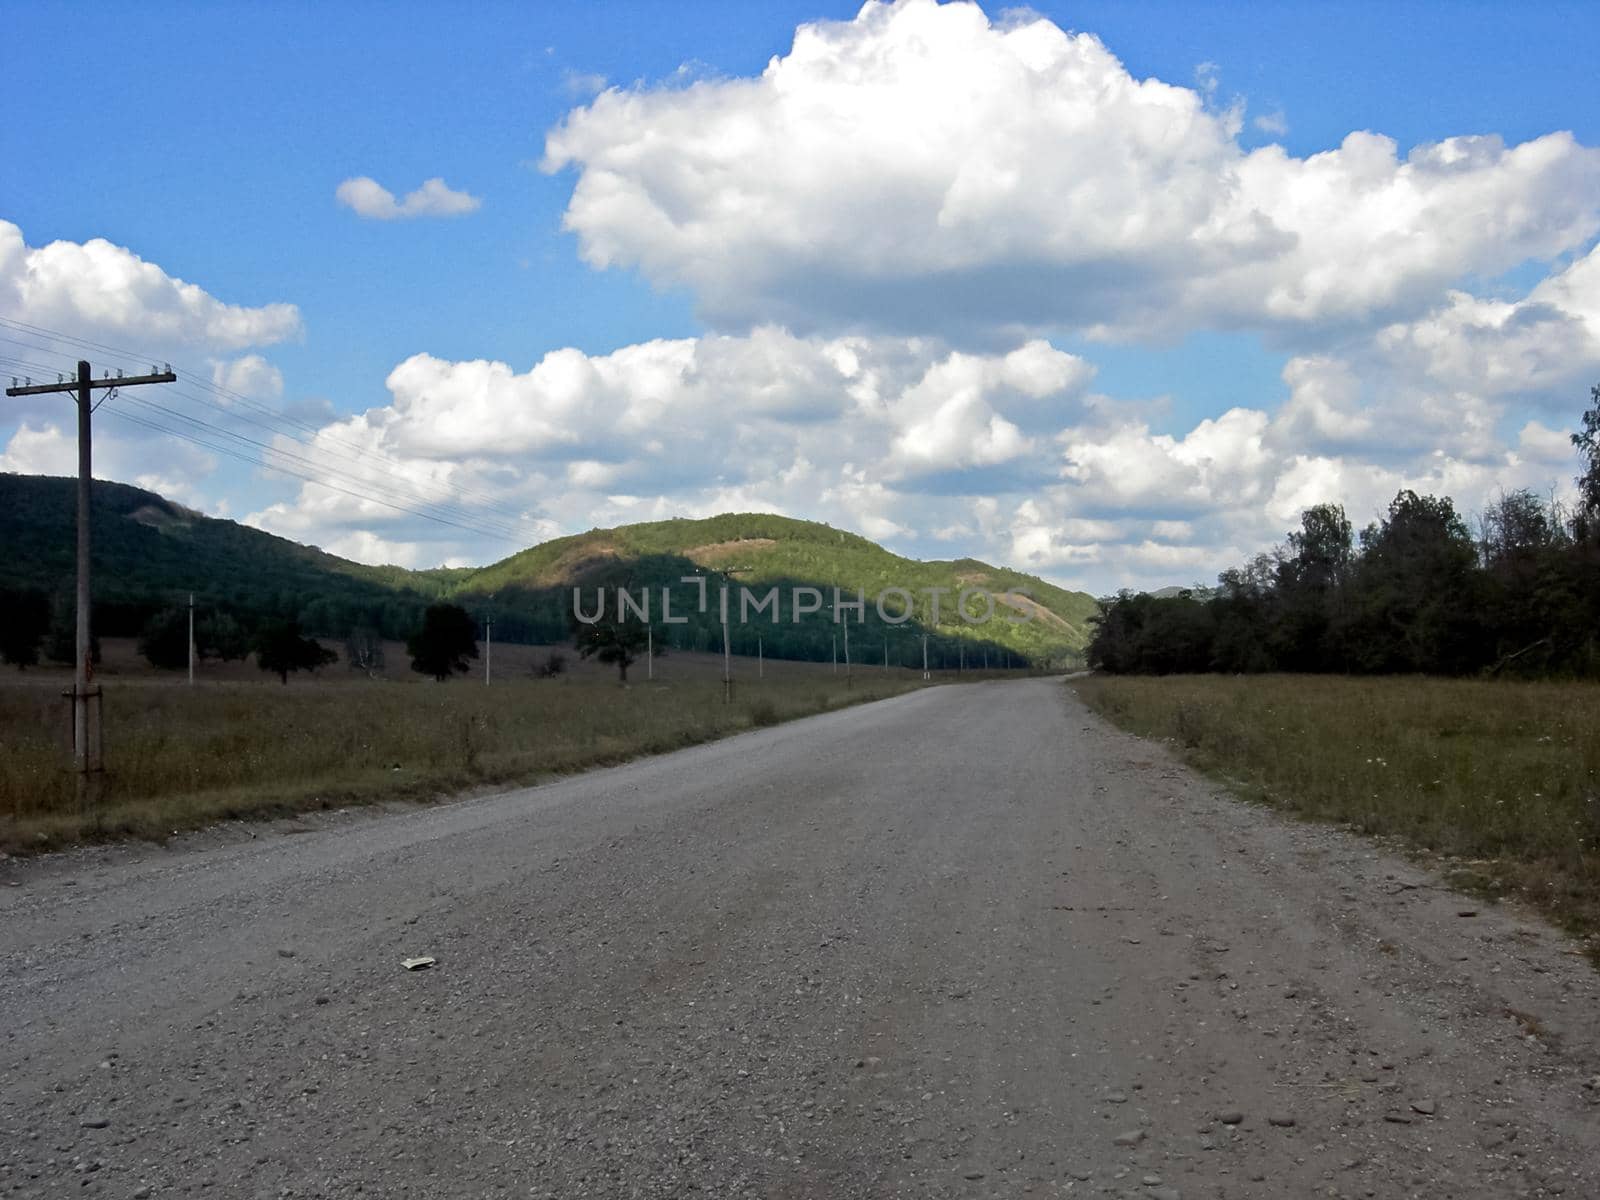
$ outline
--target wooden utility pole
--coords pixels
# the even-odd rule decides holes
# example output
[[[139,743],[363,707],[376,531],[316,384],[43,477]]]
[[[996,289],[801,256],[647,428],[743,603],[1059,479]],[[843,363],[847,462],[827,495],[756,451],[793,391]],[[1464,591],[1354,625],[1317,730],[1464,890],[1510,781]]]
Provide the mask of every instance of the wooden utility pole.
[[[194,629],[194,594],[190,592],[188,602],[188,685],[192,687],[194,683],[195,638]]]
[[[923,663],[922,678],[927,681],[930,677],[928,665],[927,636],[925,632],[922,636],[922,655]]]
[[[93,390],[177,381],[169,366],[159,373],[153,367],[149,375],[92,380],[89,362],[78,361],[76,381],[59,378],[56,384],[33,385],[30,379],[6,389],[7,397],[59,393],[76,393],[78,412],[78,430],[76,630],[73,699],[73,767],[77,777],[77,794],[80,806],[87,804],[89,774],[103,769],[99,711],[100,689],[93,686],[91,615],[91,483],[92,477],[91,422]]]
[[[653,680],[653,626],[647,624],[647,680]]]
[[[724,697],[725,703],[730,703],[733,698],[733,678],[731,672],[731,645],[728,621],[724,619],[722,625],[724,648]]]
[[[833,634],[831,642],[831,650],[832,672],[837,675],[838,667],[838,634]]]

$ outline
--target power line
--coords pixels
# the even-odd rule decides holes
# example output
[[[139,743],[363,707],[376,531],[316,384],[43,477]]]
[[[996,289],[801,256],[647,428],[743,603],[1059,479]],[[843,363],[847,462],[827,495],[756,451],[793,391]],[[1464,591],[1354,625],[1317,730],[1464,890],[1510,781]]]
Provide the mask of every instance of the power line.
[[[221,413],[232,419],[251,425],[278,436],[287,436],[293,441],[317,454],[322,454],[365,468],[369,466],[368,459],[374,455],[338,454],[320,446],[317,439],[311,440],[284,434],[268,421],[240,413],[212,398],[186,392],[180,387],[175,390],[186,399]],[[489,502],[478,506],[520,525],[525,523],[525,518],[517,510],[495,502]],[[444,500],[435,500],[424,497],[431,506],[459,508],[465,510],[467,506]],[[470,495],[465,489],[456,488],[464,495]],[[450,485],[442,484],[438,486],[448,489]],[[396,461],[397,468],[405,465]]]
[[[379,459],[403,470],[407,464],[377,449],[341,439],[327,432],[326,428],[272,408],[249,396],[206,379],[205,373],[179,365],[186,373],[185,382],[252,409],[273,420],[298,427],[303,433],[280,432],[291,439],[308,445],[304,434],[343,445],[360,457],[364,466],[366,460]],[[8,326],[35,337],[68,342],[122,357],[131,362],[143,361],[142,357],[130,351],[10,318],[0,317],[0,326]],[[482,507],[492,508],[521,523],[527,522],[521,513],[505,505],[490,495],[461,485],[440,482],[436,487],[477,499]],[[231,406],[223,405],[220,410],[238,418]],[[213,403],[186,393],[186,398],[204,403]],[[17,342],[50,353],[58,353],[29,343]],[[419,497],[423,503],[441,503],[424,497]]]
[[[187,382],[254,409],[276,420],[291,424],[316,437],[337,441],[365,458],[379,458],[401,468],[405,464],[377,449],[341,439],[327,433],[326,428],[272,408],[249,396],[206,379],[206,373],[178,364],[185,374]],[[143,361],[142,357],[130,351],[109,346],[62,332],[0,316],[0,326],[10,326],[36,336],[73,343],[125,358],[131,362]],[[459,485],[441,485],[474,497],[491,506],[499,506],[499,502],[487,494]],[[521,520],[521,514],[505,510]],[[296,440],[305,440],[297,435],[289,434]]]
[[[365,489],[375,489],[399,500],[400,505],[368,495],[360,495],[427,519],[443,515],[442,523],[493,537],[520,541],[539,532],[522,513],[487,494],[443,481],[416,482],[402,477],[397,481],[349,471],[264,443],[187,414],[166,410],[168,414],[251,444],[267,453],[289,457],[314,471],[310,478],[299,470],[283,472],[313,483],[322,482],[325,474]],[[253,398],[209,380],[197,371],[184,382],[212,394],[198,395],[181,387],[174,389],[185,401],[212,409],[232,420],[248,424],[302,446],[316,456],[341,460],[379,476],[374,459],[385,461],[401,471],[408,465],[381,452],[341,438],[316,425],[277,410]],[[123,357],[129,362],[142,361],[134,352],[2,316],[0,326],[33,338],[71,343]],[[1,334],[0,339],[50,356],[60,352]],[[478,501],[472,505],[450,498],[450,493]],[[327,445],[329,441],[352,452],[342,454]],[[22,369],[53,369],[31,362]],[[333,487],[336,491],[358,496],[349,488]],[[246,407],[261,417],[238,411],[238,406]],[[429,489],[446,493],[444,497],[426,494]],[[292,432],[283,427],[294,425],[306,433]],[[271,461],[261,464],[277,470]]]
[[[438,515],[421,506],[415,506],[404,492],[396,489],[383,489],[387,496],[338,486],[312,473],[318,465],[303,457],[198,419],[189,415],[131,395],[127,400],[149,410],[153,410],[164,416],[189,423],[211,437],[227,437],[258,449],[276,457],[262,460],[260,465],[366,500],[386,505],[429,519],[441,519]],[[464,519],[442,519],[444,522],[486,537],[515,537],[515,531],[482,523],[472,524]],[[247,452],[209,442],[209,447],[253,463],[258,461]],[[367,481],[346,479],[348,483],[363,484]],[[298,468],[287,464],[283,460],[304,465]]]
[[[480,536],[490,536],[484,530],[378,498],[361,494],[285,466],[269,465],[269,469],[370,502],[441,524],[449,525]],[[121,409],[112,409],[108,415],[253,465],[260,465],[256,458],[197,436],[150,421]]]
[[[315,472],[320,465],[300,455],[256,440],[180,411],[129,395],[124,400],[162,413],[213,433],[250,444],[261,451],[259,465],[311,483],[326,484],[325,480],[305,471],[285,468],[280,459],[289,458]],[[332,488],[347,494],[391,506],[397,501],[403,511],[429,519],[439,519],[439,514],[424,510],[432,507],[448,514],[451,508],[435,502],[410,503],[415,499],[401,489],[380,481],[330,472],[323,466],[322,471],[385,494],[376,496],[346,488]],[[456,513],[444,517],[441,522],[487,537],[515,540],[522,535],[515,528],[498,521],[474,521],[469,513]],[[184,439],[253,464],[257,464],[257,458],[185,437]],[[22,369],[46,371],[53,369],[42,364],[0,356],[0,360],[14,363]],[[172,436],[183,436],[177,431],[140,421],[133,422]],[[188,397],[193,400],[220,407],[202,397]],[[263,422],[253,422],[270,433],[274,431]]]

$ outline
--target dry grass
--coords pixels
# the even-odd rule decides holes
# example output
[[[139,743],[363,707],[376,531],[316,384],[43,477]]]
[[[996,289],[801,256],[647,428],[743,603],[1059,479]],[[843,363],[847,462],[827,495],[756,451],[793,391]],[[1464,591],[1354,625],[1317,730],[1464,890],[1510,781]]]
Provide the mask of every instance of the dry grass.
[[[1516,683],[1413,678],[1357,679],[1319,676],[1094,677],[1074,680],[1071,686],[1092,708],[1134,733],[1167,741],[1182,757],[1248,796],[1308,817],[1344,823],[1365,833],[1395,836],[1417,851],[1448,857],[1454,883],[1487,896],[1518,894],[1575,932],[1600,935],[1600,684]]]
[[[189,689],[181,680],[128,666],[104,675],[107,770],[91,810],[80,813],[66,762],[68,730],[60,673],[30,672],[0,679],[0,849],[16,852],[125,836],[157,838],[224,819],[264,816],[398,798],[431,799],[485,785],[521,783],[684,746],[922,686],[914,672],[862,671],[850,688],[824,664],[769,663],[760,681],[751,662],[739,662],[734,703],[723,703],[719,658],[677,654],[659,663],[657,679],[619,687],[613,672],[575,661],[569,674],[543,681],[512,667],[524,656],[530,665],[547,652],[516,647],[517,653],[496,652],[497,680],[489,689],[477,677],[443,684],[366,679],[338,668],[282,686],[273,678],[236,669]]]

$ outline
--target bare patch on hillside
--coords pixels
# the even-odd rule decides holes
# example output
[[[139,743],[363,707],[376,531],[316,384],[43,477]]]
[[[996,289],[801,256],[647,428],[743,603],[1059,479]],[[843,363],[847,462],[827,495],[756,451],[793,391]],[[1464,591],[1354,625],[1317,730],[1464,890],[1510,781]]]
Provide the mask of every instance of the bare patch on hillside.
[[[184,510],[175,508],[169,509],[155,505],[145,505],[128,513],[128,519],[143,525],[160,530],[189,523],[187,518],[191,515]]]
[[[1040,620],[1047,625],[1065,630],[1073,630],[1072,624],[1048,608],[1028,597],[1015,593],[995,593],[994,597],[999,603],[1012,608],[1032,619]]]
[[[615,545],[607,542],[583,542],[564,551],[547,567],[536,575],[533,581],[535,586],[555,586],[579,580],[598,569],[609,566],[621,557]]]
[[[763,549],[776,545],[776,540],[771,538],[739,538],[716,543],[712,543],[689,549],[684,552],[686,557],[700,565],[709,567],[720,566],[746,552]]]

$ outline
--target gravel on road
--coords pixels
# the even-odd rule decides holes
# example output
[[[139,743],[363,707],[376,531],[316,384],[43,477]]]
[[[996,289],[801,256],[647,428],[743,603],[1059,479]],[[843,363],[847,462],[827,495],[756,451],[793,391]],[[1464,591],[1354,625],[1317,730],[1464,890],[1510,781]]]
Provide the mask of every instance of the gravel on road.
[[[1556,932],[1513,908],[1466,903],[1423,870],[1343,831],[1296,823],[1229,797],[1166,754],[1091,717],[1056,680],[935,688],[525,790],[401,812],[280,823],[253,831],[0,862],[0,1195],[300,1197],[1184,1197],[1600,1196],[1600,979]]]

